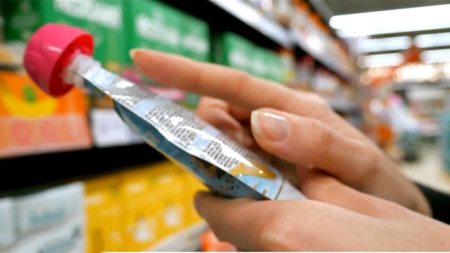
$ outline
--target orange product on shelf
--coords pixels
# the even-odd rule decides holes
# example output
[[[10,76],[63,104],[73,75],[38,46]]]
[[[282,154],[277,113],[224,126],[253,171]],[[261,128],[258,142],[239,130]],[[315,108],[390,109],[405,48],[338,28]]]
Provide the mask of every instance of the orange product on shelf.
[[[86,113],[87,108],[84,95],[82,90],[77,90],[62,98],[58,99],[51,98],[43,93],[31,80],[28,76],[17,72],[4,71],[0,71],[0,157],[11,156],[29,153],[39,153],[47,151],[89,147],[91,143]]]
[[[310,16],[311,23],[313,24],[324,33],[327,34],[331,31],[329,29],[328,27],[323,21],[320,15],[319,14],[314,12],[315,13],[311,13]]]
[[[217,237],[215,235],[211,230],[208,230],[202,234],[200,240],[201,246],[201,250],[204,251],[237,251],[236,247],[231,244],[227,242],[219,241]]]
[[[376,136],[377,140],[382,147],[387,147],[393,144],[395,138],[395,134],[391,126],[388,124],[381,122],[379,122],[376,126],[375,132],[376,130]]]
[[[100,253],[106,251],[117,251],[126,249],[125,245],[123,219],[124,211],[122,207],[120,190],[121,180],[120,174],[111,175],[89,180],[85,182],[85,201],[86,223],[86,253]]]
[[[308,3],[304,0],[294,0],[293,3],[297,8],[305,10],[309,10],[310,8]]]

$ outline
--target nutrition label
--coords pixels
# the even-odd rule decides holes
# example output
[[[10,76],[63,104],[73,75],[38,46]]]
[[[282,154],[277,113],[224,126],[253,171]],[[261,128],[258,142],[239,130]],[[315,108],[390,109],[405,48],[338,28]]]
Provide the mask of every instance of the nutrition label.
[[[188,112],[184,109],[170,102],[165,103],[156,107],[145,115],[146,119],[150,121],[155,124],[160,131],[164,131],[172,135],[177,141],[177,143],[185,148],[189,147],[200,131],[205,127],[204,123],[196,118],[192,114]]]
[[[242,183],[273,199],[278,193],[284,180],[280,173],[272,168],[254,153],[244,148],[234,141],[197,117],[190,111],[165,98],[156,95],[144,86],[132,83],[119,77],[112,78],[111,73],[100,68],[97,73],[89,73],[90,77],[89,81],[96,87],[110,96],[116,101],[146,122],[146,124],[140,122],[137,126],[145,136],[156,130],[169,142],[185,152],[186,157],[197,157],[225,171],[239,179]],[[151,144],[158,146],[159,140]],[[145,138],[154,138],[149,135]],[[171,152],[169,149],[164,151]]]

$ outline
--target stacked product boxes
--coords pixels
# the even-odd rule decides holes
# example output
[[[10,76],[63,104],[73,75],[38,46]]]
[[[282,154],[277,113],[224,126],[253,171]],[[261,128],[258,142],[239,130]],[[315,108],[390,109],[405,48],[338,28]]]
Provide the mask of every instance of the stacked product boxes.
[[[162,162],[157,164],[138,167],[81,182],[46,189],[29,194],[0,198],[0,253],[46,252],[97,253],[108,251],[146,251],[177,234],[185,232],[185,236],[192,238],[198,238],[198,234],[193,235],[188,231],[192,227],[202,223],[195,210],[192,202],[195,192],[206,188],[199,181],[179,167],[170,162]],[[183,249],[196,250],[189,245]],[[177,244],[182,250],[183,245]],[[165,250],[171,250],[169,245]]]

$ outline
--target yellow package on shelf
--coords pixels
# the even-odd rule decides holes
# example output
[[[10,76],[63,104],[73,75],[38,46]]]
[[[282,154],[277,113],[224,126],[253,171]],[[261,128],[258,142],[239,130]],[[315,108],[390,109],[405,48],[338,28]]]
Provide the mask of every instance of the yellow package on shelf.
[[[159,163],[131,168],[112,175],[86,181],[85,186],[86,197],[85,204],[86,215],[87,253],[99,253],[105,251],[143,251],[151,249],[162,241],[167,239],[201,222],[201,218],[197,215],[193,203],[194,194],[199,190],[206,189],[198,180],[174,163],[167,161]]]
[[[125,250],[138,251],[147,250],[155,244],[162,237],[161,216],[162,203],[161,202],[161,195],[158,188],[154,187],[153,178],[157,177],[158,172],[149,167],[128,170],[122,174],[123,181],[121,187],[121,198],[124,211],[123,221],[124,219],[125,242]]]
[[[206,188],[200,182],[174,163],[167,161],[127,171],[123,173],[122,197],[125,210],[126,224],[126,250],[145,250],[151,248],[162,240],[166,239],[179,232],[201,221],[200,217],[197,214],[193,205],[193,198],[194,194],[197,190]]]
[[[196,192],[201,191],[206,191],[209,189],[191,174],[189,173],[184,173],[183,178],[184,185],[186,186],[184,193],[185,197],[184,198],[184,204],[186,209],[187,221],[187,225],[189,226],[200,223],[202,219],[198,214],[194,206],[193,199]]]
[[[119,174],[93,179],[85,182],[85,201],[86,223],[86,253],[99,253],[105,251],[117,251],[126,249],[124,237],[123,216],[123,210],[121,201],[120,186],[122,182]]]
[[[158,190],[161,197],[160,201],[162,202],[162,223],[163,233],[165,237],[177,232],[185,228],[187,224],[186,219],[186,209],[184,203],[185,198],[184,193],[183,184],[184,184],[182,176],[184,172],[177,166],[170,162],[157,164],[159,170],[167,171],[155,179],[155,186]]]

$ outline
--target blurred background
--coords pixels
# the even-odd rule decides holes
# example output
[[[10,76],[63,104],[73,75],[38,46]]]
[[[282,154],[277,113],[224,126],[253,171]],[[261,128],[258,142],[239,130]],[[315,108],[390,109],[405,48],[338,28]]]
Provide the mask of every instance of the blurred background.
[[[197,95],[163,87],[140,74],[133,66],[128,54],[131,48],[142,47],[178,54],[200,61],[217,63],[239,69],[259,77],[275,81],[296,91],[313,91],[324,97],[336,112],[367,135],[400,165],[401,170],[411,179],[444,192],[450,192],[450,6],[449,0],[205,0],[192,1],[171,0],[0,0],[0,253],[25,252],[81,252],[96,253],[104,251],[196,250],[200,251],[230,249],[230,245],[218,243],[193,208],[192,199],[195,192],[204,188],[193,176],[168,161],[133,134],[112,109],[112,101],[78,88],[60,99],[50,98],[40,91],[23,70],[22,59],[25,46],[32,33],[42,25],[51,22],[64,23],[85,29],[95,35],[95,57],[108,69],[140,84],[149,85],[154,92],[172,99],[193,111],[199,99]]]

